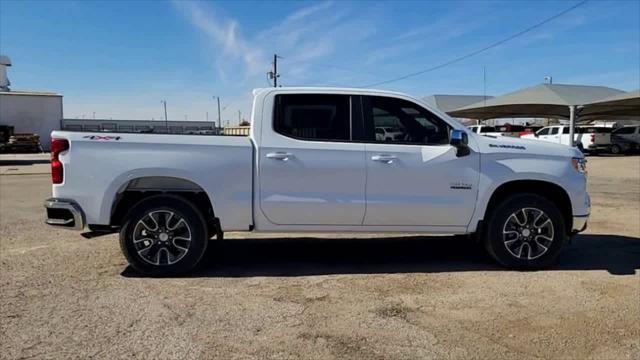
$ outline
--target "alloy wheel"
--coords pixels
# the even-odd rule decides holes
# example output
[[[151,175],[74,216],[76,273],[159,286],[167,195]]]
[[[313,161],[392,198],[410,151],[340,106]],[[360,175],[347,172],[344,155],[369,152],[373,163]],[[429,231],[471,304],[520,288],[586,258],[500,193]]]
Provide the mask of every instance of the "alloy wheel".
[[[150,264],[160,266],[174,264],[179,261],[187,254],[192,237],[191,229],[186,220],[174,212],[169,210],[156,210],[148,213],[136,223],[133,233],[133,242],[136,250],[141,259]]]
[[[530,260],[536,259],[543,255],[549,250],[554,238],[554,228],[553,223],[548,215],[540,209],[534,208],[522,208],[509,216],[505,222],[503,229],[503,242],[508,252],[513,256],[519,259]]]

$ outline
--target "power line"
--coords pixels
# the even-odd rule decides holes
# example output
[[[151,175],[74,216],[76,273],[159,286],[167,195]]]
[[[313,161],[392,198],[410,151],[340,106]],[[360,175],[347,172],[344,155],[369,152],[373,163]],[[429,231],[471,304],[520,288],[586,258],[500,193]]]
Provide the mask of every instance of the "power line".
[[[559,13],[540,22],[516,33],[508,37],[493,43],[489,45],[462,56],[460,56],[430,68],[408,74],[387,80],[367,85],[360,87],[371,87],[394,82],[402,80],[429,72],[433,71],[469,58],[488,50],[496,47],[516,38],[525,34],[546,24],[570,12],[587,3],[590,0],[584,0]]]

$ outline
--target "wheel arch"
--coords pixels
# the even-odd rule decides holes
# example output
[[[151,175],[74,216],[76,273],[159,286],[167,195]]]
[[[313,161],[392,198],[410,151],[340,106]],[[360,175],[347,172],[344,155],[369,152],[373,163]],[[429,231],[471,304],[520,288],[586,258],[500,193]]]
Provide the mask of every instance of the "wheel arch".
[[[122,225],[124,218],[128,212],[134,205],[151,196],[164,194],[178,196],[192,202],[201,213],[207,222],[207,227],[210,232],[214,230],[219,226],[219,222],[215,215],[213,199],[210,196],[200,185],[188,179],[170,176],[142,176],[129,180],[120,186],[112,202],[109,223],[110,226],[118,227]]]
[[[560,185],[544,180],[513,180],[499,185],[493,192],[486,206],[483,218],[485,222],[488,219],[491,212],[497,205],[510,196],[515,194],[528,193],[539,195],[544,197],[556,205],[564,218],[565,233],[569,234],[571,233],[573,217],[571,199],[569,195]]]

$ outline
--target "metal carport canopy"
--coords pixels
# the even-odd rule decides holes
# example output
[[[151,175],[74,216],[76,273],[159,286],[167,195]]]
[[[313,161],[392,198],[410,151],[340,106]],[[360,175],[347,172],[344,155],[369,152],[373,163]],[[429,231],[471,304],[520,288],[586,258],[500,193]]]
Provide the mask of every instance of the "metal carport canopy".
[[[449,115],[456,117],[477,119],[482,120],[495,118],[516,117],[537,117],[566,118],[570,119],[570,138],[573,139],[576,113],[576,107],[625,93],[621,90],[600,86],[593,86],[558,84],[541,84],[510,93],[482,102],[470,105],[448,112]]]
[[[570,118],[570,113],[569,107],[589,104],[599,100],[625,93],[623,91],[607,87],[557,84],[540,84],[480,102],[462,107],[448,112],[450,116],[485,120],[486,119],[510,117],[537,117]]]
[[[580,120],[610,119],[623,120],[640,120],[640,90],[636,90],[625,93],[616,95],[584,105],[578,112]]]

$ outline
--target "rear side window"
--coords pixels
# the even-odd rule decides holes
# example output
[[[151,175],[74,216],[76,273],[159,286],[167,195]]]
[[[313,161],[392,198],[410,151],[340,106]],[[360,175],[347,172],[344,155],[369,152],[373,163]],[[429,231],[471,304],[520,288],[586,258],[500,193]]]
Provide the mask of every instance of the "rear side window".
[[[621,128],[614,131],[614,134],[634,134],[635,130],[635,128],[633,127],[623,127],[625,128]]]
[[[351,137],[351,105],[350,96],[344,95],[306,94],[276,95],[276,102],[274,118],[274,130],[282,135],[305,140],[349,141]]]
[[[558,134],[559,130],[559,128],[555,127],[553,128],[551,128],[551,135],[553,135]]]
[[[610,133],[614,130],[612,128],[602,127],[583,127],[579,128],[576,129],[579,129],[581,133]]]

